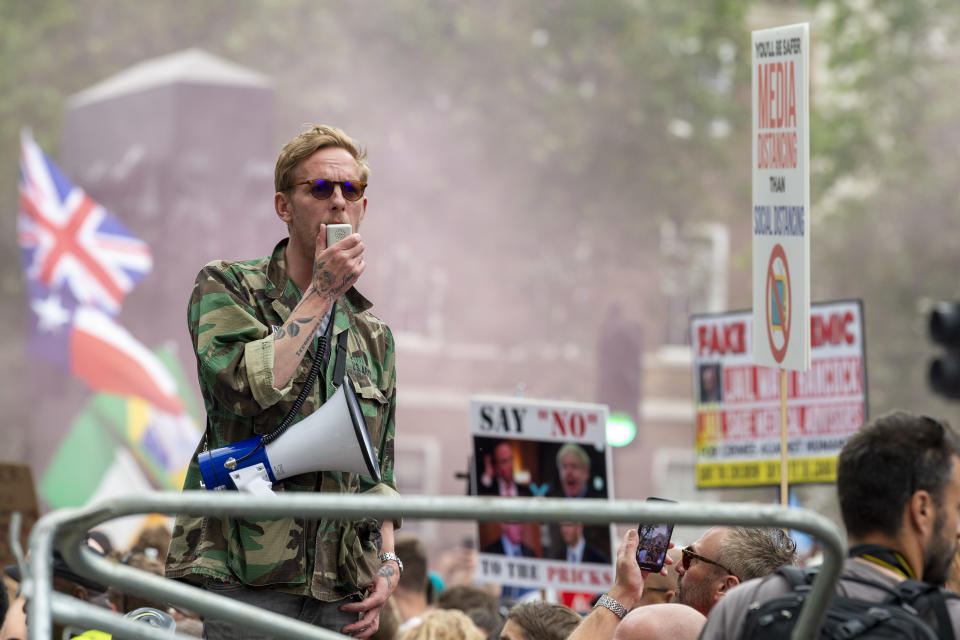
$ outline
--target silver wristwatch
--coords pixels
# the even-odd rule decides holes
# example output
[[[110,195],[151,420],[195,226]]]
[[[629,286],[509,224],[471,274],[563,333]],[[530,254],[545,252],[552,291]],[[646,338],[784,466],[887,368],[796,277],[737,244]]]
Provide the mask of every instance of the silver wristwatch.
[[[596,602],[595,607],[605,607],[611,611],[622,620],[627,613],[627,609],[619,602],[608,595],[604,594]]]
[[[395,553],[391,552],[386,552],[378,555],[380,562],[385,563],[388,561],[394,561],[398,564],[399,572],[402,576],[403,570],[403,564],[399,557]]]

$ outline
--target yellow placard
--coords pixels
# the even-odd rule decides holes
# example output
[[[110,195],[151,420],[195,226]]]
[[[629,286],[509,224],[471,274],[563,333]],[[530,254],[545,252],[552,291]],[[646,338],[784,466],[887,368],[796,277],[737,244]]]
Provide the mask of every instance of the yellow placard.
[[[774,485],[780,483],[780,460],[745,460],[709,463],[697,463],[696,468],[697,488],[707,488]],[[788,460],[788,483],[832,483],[836,481],[836,456],[797,458]]]

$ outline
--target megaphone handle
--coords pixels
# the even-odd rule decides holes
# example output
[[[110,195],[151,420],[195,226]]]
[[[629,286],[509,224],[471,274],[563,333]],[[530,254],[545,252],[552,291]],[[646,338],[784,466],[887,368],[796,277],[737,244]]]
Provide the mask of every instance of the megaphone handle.
[[[230,476],[239,491],[259,495],[276,495],[272,490],[272,484],[266,471],[263,464],[256,464],[231,472]]]

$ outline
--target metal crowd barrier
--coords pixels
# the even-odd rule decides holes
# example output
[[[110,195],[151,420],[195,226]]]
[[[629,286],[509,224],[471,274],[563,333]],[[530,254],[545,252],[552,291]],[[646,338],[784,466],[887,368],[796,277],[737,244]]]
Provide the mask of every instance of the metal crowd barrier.
[[[127,592],[177,605],[206,616],[222,618],[269,635],[295,639],[342,639],[347,637],[228,599],[197,588],[109,561],[90,550],[85,543],[86,532],[103,522],[124,516],[147,513],[208,515],[213,516],[336,518],[359,519],[364,517],[463,520],[558,522],[575,520],[586,524],[671,522],[687,525],[718,525],[775,526],[803,531],[822,541],[825,560],[800,614],[793,639],[815,638],[838,578],[846,546],[838,527],[821,515],[806,510],[773,505],[651,502],[632,500],[570,500],[547,498],[427,497],[410,495],[399,499],[374,496],[303,494],[258,497],[234,492],[182,492],[158,492],[114,498],[80,508],[61,509],[46,514],[35,524],[30,537],[30,562],[21,587],[28,600],[29,640],[50,640],[53,620],[135,638],[188,640],[187,636],[165,633],[52,590],[52,550],[56,546],[74,571]]]

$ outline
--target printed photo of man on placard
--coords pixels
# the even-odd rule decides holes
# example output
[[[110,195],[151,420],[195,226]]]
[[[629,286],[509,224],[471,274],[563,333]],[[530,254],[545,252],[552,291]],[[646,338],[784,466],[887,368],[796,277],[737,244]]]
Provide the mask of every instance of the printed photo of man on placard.
[[[540,490],[535,480],[539,473],[539,450],[542,443],[529,441],[475,436],[474,495],[509,497],[530,497],[534,495],[531,486]],[[480,522],[478,537],[479,548],[482,552],[500,554],[517,557],[542,557],[542,546],[538,523]]]
[[[550,497],[563,498],[571,498],[604,499],[609,497],[604,449],[591,445],[583,446],[577,443],[543,443],[541,450],[541,464],[545,469],[548,465],[553,467],[553,479],[547,492]],[[580,527],[584,543],[588,544],[604,558],[609,558],[611,550],[610,529],[608,525],[588,525]],[[550,556],[556,557],[563,552],[566,545],[561,525],[554,523],[546,527],[548,531],[546,538],[549,542]]]
[[[479,464],[476,495],[489,495],[509,497],[532,497],[529,482],[530,473],[525,467],[518,470],[516,448],[521,448],[515,441],[507,440],[495,440],[491,450],[491,439],[485,438],[476,438],[476,448]]]
[[[718,363],[704,363],[699,366],[699,400],[701,404],[722,402],[722,376],[721,365]]]
[[[471,400],[471,433],[474,455],[470,466],[472,495],[488,498],[517,498],[525,502],[545,498],[555,500],[600,500],[612,497],[610,452],[606,444],[607,406],[596,404],[486,396],[479,396]],[[531,590],[552,588],[563,597],[582,595],[589,601],[595,593],[608,589],[612,583],[612,525],[593,525],[573,520],[553,523],[515,522],[491,507],[490,520],[478,522],[477,546],[479,553],[476,582],[501,585],[501,596],[516,598]]]

